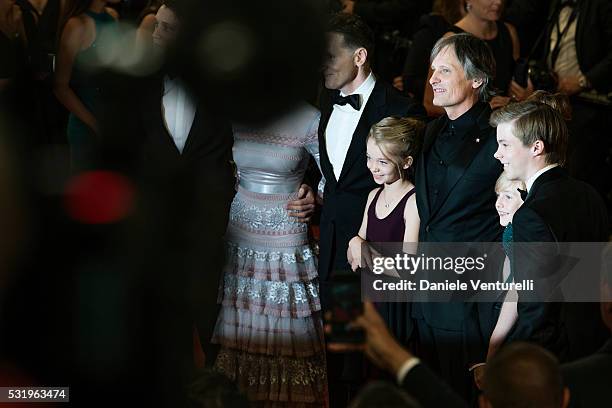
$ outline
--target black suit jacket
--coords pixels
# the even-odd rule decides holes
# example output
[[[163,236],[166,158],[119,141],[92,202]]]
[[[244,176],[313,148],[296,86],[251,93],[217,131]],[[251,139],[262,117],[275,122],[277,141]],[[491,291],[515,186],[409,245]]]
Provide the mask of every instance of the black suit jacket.
[[[222,194],[220,200],[227,201],[228,196],[233,196],[233,172],[231,163],[232,155],[231,150],[233,143],[231,124],[224,119],[208,114],[206,107],[201,104],[197,105],[194,119],[182,153],[177,148],[167,129],[163,115],[162,99],[163,93],[163,78],[158,76],[154,78],[145,85],[144,95],[139,111],[143,136],[143,169],[145,173],[155,173],[155,177],[170,178],[186,175],[197,177],[198,182]]]
[[[602,200],[592,187],[580,181],[573,179],[560,167],[555,167],[542,174],[535,180],[525,201],[513,217],[514,242],[606,242],[608,237],[608,223],[606,210]],[[556,303],[522,302],[519,295],[518,311],[519,315],[518,320],[505,341],[527,340],[536,342],[552,351],[564,362],[593,353],[608,335],[599,316],[598,303]],[[523,250],[515,258],[513,270],[516,281],[537,278],[546,265],[541,263],[547,261],[542,253],[531,254],[531,250]]]
[[[143,136],[143,141],[141,166],[145,179],[151,183],[162,188],[182,189],[179,191],[190,196],[184,214],[189,214],[193,228],[200,228],[207,233],[209,237],[216,239],[220,242],[227,226],[230,203],[234,194],[235,179],[233,174],[232,159],[233,134],[230,122],[220,117],[209,114],[205,106],[198,103],[196,109],[195,116],[182,153],[177,148],[167,129],[163,115],[162,97],[163,93],[163,77],[156,75],[146,86],[139,114]]]
[[[204,349],[208,356],[207,363],[214,363],[213,353],[210,348],[210,340],[217,316],[217,295],[224,262],[223,237],[228,223],[229,209],[234,192],[235,181],[231,161],[231,150],[233,143],[231,124],[222,118],[208,114],[205,106],[198,104],[193,122],[182,153],[179,152],[166,126],[162,109],[163,78],[158,76],[143,84],[142,99],[138,110],[139,126],[141,134],[141,149],[140,172],[150,196],[146,207],[154,207],[154,222],[164,226],[153,232],[162,235],[161,253],[151,253],[151,257],[156,259],[154,268],[159,269],[163,280],[168,279],[163,285],[174,289],[183,298],[173,300],[183,308],[180,312],[186,316],[177,316],[173,319],[183,319],[188,326],[188,335],[191,336],[191,325],[196,322]]]
[[[612,377],[612,338],[598,352],[590,356],[562,366],[562,370],[565,383],[570,390],[570,407],[578,408],[597,407],[609,406],[612,399],[610,392],[610,380]]]
[[[378,79],[368,100],[351,140],[340,176],[337,181],[327,152],[325,132],[333,109],[332,96],[336,91],[327,90],[322,94],[320,103],[321,117],[319,128],[319,147],[322,172],[326,180],[323,206],[320,223],[319,277],[323,282],[329,279],[334,265],[342,265],[348,270],[346,255],[349,240],[357,234],[361,223],[368,194],[376,185],[366,165],[366,139],[372,125],[389,116],[412,116],[425,118],[425,111],[421,104],[401,95],[394,88]]]
[[[495,206],[496,197],[494,185],[502,170],[501,164],[493,156],[497,148],[496,131],[489,125],[490,107],[485,107],[467,136],[461,149],[449,166],[445,184],[439,188],[439,198],[433,207],[429,204],[427,185],[426,159],[436,139],[449,121],[446,115],[430,123],[426,129],[423,151],[418,162],[416,177],[416,198],[420,219],[419,242],[496,242],[500,240],[501,230]],[[439,303],[424,303],[413,305],[413,317],[422,318],[431,326],[443,329],[459,331],[463,329],[464,309],[456,305]]]
[[[233,174],[232,159],[233,134],[230,122],[222,118],[208,114],[205,106],[198,103],[192,125],[182,153],[177,148],[167,129],[163,115],[162,97],[163,93],[163,76],[153,77],[145,86],[139,112],[140,126],[143,134],[142,147],[141,170],[146,180],[160,190],[172,193],[184,194],[182,216],[188,216],[193,229],[199,229],[220,244],[228,222],[229,207],[234,194],[235,179]]]

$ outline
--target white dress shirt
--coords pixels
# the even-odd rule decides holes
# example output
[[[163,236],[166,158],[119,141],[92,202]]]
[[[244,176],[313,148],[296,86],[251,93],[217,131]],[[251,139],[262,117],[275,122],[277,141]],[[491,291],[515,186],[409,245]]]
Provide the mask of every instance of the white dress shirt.
[[[396,379],[398,384],[400,385],[403,383],[404,379],[409,372],[416,366],[420,364],[420,359],[416,358],[417,357],[412,357],[404,362],[396,374]]]
[[[348,149],[352,140],[353,135],[369,98],[374,88],[376,80],[371,72],[366,79],[352,94],[356,94],[360,95],[360,109],[356,110],[348,104],[344,105],[334,105],[330,118],[325,131],[326,148],[337,181],[340,177]],[[341,91],[341,96],[345,96]]]
[[[558,164],[551,164],[541,169],[528,179],[526,183],[526,187],[528,192],[530,191],[532,186],[537,178],[544,173],[549,170],[553,168],[558,166]]]
[[[177,78],[171,79],[167,76],[164,77],[164,89],[162,101],[163,111],[163,115],[166,127],[180,153],[182,154],[188,136],[195,117],[196,106],[190,94],[181,81]]]

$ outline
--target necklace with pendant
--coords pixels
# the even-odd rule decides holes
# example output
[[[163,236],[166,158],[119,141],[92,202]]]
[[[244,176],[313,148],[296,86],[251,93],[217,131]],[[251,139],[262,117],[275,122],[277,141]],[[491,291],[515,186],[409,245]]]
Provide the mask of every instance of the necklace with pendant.
[[[399,201],[397,199],[392,201],[389,203],[386,198],[386,190],[383,189],[382,195],[385,203],[384,206],[385,208],[389,208],[390,206],[391,203],[392,205],[395,201]],[[400,200],[405,194],[405,193],[400,196]]]
[[[387,201],[385,191],[383,191],[383,198],[385,202],[385,205],[384,203],[385,208],[389,208],[389,203]]]

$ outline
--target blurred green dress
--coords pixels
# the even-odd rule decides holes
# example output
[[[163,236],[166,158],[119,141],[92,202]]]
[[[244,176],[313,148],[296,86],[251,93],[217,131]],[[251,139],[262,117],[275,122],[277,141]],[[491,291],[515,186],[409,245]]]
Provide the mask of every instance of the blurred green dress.
[[[116,32],[117,21],[107,12],[97,13],[87,10],[85,14],[94,20],[96,35],[94,41],[90,47],[76,54],[70,81],[70,87],[86,107],[99,121],[100,101],[103,94],[103,85],[101,77],[97,71],[100,67],[100,56],[109,52],[108,47],[112,45],[112,41],[106,41],[108,33]],[[96,136],[90,127],[70,112],[67,127],[67,137],[71,152],[71,163],[74,170],[84,170],[91,166],[96,142]],[[101,38],[106,39],[101,42]]]

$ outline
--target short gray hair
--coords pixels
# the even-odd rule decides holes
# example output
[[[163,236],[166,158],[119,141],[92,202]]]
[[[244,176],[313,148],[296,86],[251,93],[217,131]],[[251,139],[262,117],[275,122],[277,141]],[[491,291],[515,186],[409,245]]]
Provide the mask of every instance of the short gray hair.
[[[486,42],[468,33],[460,33],[448,37],[444,37],[437,41],[432,50],[430,58],[430,64],[438,54],[448,47],[452,47],[463,69],[468,80],[481,80],[482,84],[478,89],[479,98],[484,101],[488,101],[495,93],[492,89],[492,81],[495,75],[496,69],[496,63],[494,57],[490,48]]]

